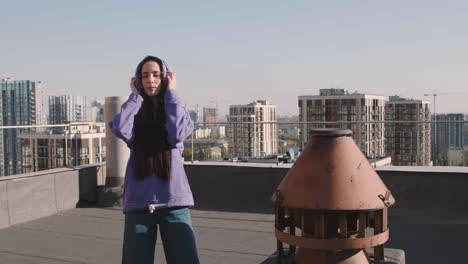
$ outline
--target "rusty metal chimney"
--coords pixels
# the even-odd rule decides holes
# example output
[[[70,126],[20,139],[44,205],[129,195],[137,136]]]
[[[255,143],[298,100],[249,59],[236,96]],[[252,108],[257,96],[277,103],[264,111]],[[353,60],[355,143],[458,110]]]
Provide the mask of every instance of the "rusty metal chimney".
[[[316,129],[311,131],[312,137],[298,159],[278,187],[272,198],[276,208],[275,233],[277,240],[277,251],[279,264],[284,257],[283,242],[290,245],[289,254],[294,254],[295,263],[299,264],[312,263],[338,263],[342,264],[373,263],[369,257],[364,249],[374,247],[374,263],[380,263],[384,258],[383,245],[389,238],[388,219],[387,208],[392,205],[395,201],[392,195],[353,140],[351,131],[346,129]],[[296,235],[296,229],[301,232]]]

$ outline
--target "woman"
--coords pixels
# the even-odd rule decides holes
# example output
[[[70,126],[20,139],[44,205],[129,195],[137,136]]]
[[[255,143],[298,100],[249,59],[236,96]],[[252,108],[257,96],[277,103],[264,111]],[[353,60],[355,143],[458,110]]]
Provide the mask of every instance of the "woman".
[[[141,61],[137,67],[135,76],[131,81],[131,94],[126,102],[122,106],[120,111],[109,124],[111,131],[118,137],[124,140],[132,151],[127,165],[124,188],[123,211],[125,215],[125,224],[122,263],[131,264],[153,263],[157,231],[159,227],[167,263],[199,263],[194,236],[191,225],[191,217],[188,207],[193,206],[193,198],[183,166],[182,154],[183,150],[183,141],[193,132],[193,122],[183,107],[181,101],[175,92],[176,84],[176,75],[172,72],[164,61],[156,57],[148,56]]]

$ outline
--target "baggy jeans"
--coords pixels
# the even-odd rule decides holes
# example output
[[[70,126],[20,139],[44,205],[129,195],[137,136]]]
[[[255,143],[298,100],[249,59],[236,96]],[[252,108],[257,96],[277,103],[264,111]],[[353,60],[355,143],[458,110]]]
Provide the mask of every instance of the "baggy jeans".
[[[157,230],[159,225],[163,247],[166,259],[168,264],[199,264],[194,234],[192,228],[190,212],[187,207],[169,208],[159,209],[151,213],[147,210],[133,210],[126,212],[125,217],[124,239],[122,257],[122,264],[154,264],[155,247],[157,238]]]

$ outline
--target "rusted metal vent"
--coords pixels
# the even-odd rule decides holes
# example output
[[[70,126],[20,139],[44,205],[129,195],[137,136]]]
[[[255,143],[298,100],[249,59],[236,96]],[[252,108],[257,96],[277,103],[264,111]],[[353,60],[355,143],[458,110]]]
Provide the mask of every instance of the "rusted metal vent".
[[[311,263],[372,263],[364,249],[374,247],[374,263],[379,263],[383,258],[383,244],[388,240],[389,236],[387,208],[395,202],[394,198],[356,145],[351,136],[352,131],[344,129],[317,129],[312,131],[312,137],[298,159],[278,187],[272,198],[276,208],[275,234],[277,239],[277,248],[279,264],[284,257],[283,242],[290,245],[289,254],[295,254],[294,260],[296,264]]]

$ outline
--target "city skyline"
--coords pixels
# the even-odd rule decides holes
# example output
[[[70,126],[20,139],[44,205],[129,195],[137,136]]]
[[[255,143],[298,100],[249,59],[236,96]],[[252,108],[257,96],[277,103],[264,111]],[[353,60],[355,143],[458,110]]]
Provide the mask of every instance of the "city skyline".
[[[266,100],[259,100],[243,105],[229,105],[230,113],[226,120],[231,123],[221,127],[217,122],[217,109],[203,107],[203,125],[194,131],[194,138],[199,141],[196,145],[201,149],[197,151],[197,157],[203,160],[231,156],[259,158],[277,155],[279,147],[284,152],[286,147],[305,146],[310,138],[308,130],[320,127],[337,128],[341,127],[351,129],[356,143],[367,158],[394,165],[415,166],[429,166],[436,162],[439,165],[455,165],[466,164],[466,154],[468,149],[463,138],[466,133],[466,124],[440,124],[390,123],[394,121],[424,122],[433,120],[430,110],[431,106],[429,100],[416,100],[392,95],[387,102],[386,97],[347,91],[346,89],[320,89],[320,95],[306,96],[298,96],[298,105],[301,110],[294,131],[293,136],[285,135],[279,132],[288,134],[292,131],[283,132],[284,124],[276,123],[279,119],[275,105]],[[50,114],[48,120],[51,125],[71,122],[67,131],[72,132],[78,128],[75,124],[84,123],[89,119],[91,109],[97,110],[93,119],[98,117],[100,102],[95,102],[91,105],[85,96],[49,96],[48,101],[43,98],[42,83],[25,80],[2,79],[0,83],[1,90],[0,111],[0,124],[9,126],[45,124],[45,102],[49,102]],[[67,164],[63,154],[67,147],[67,133],[60,129],[28,128],[12,129],[0,130],[0,135],[3,139],[0,143],[0,163],[8,164],[6,172],[0,171],[0,175],[18,174],[24,169],[33,171]],[[95,161],[94,156],[88,153],[99,152],[102,147],[94,147],[101,142],[94,139],[78,143],[89,147],[74,160],[82,160],[77,165]],[[463,114],[452,114],[446,115],[438,113],[435,120],[462,122],[467,117]],[[316,121],[327,121],[332,123],[325,125],[312,123]],[[237,126],[231,122],[246,122]],[[272,124],[259,124],[255,122],[272,122]],[[100,123],[102,130],[106,129],[105,123]],[[78,142],[70,142],[70,146],[77,146]],[[51,135],[55,135],[54,141],[49,140]],[[310,124],[298,123],[310,120]],[[78,137],[70,135],[70,140]],[[431,136],[436,143],[431,144]],[[385,124],[379,121],[391,121]],[[340,121],[352,122],[345,124]],[[378,124],[368,123],[378,121]],[[189,142],[188,149],[192,147]]]
[[[42,81],[46,95],[64,94],[88,96],[92,100],[118,95],[127,96],[130,90],[128,84],[138,61],[148,53],[164,57],[178,74],[178,90],[186,105],[212,106],[217,100],[221,115],[227,114],[228,106],[263,99],[276,103],[280,115],[297,115],[296,97],[302,95],[316,95],[321,88],[339,87],[352,91],[385,96],[398,95],[419,100],[432,100],[423,94],[448,93],[437,98],[437,113],[468,113],[465,103],[467,81],[464,70],[468,64],[468,34],[463,34],[468,19],[465,15],[468,4],[463,2],[443,3],[436,1],[414,1],[410,3],[401,1],[366,3],[356,1],[340,2],[329,1],[321,3],[301,1],[287,4],[271,1],[220,3],[201,1],[194,3],[188,1],[153,3],[148,1],[122,2],[111,1],[66,3],[59,1],[30,2],[27,5],[13,1],[2,5],[3,12],[0,21],[4,26],[4,39],[0,45],[0,78],[26,79]]]
[[[204,109],[215,109],[223,114],[219,115],[219,122],[224,122],[228,115],[229,107],[233,105],[238,105],[246,102],[241,102],[233,104],[229,104],[223,105],[225,111],[219,111],[220,108],[216,101],[211,101],[204,105],[200,104],[190,105],[184,104],[188,112],[198,113],[202,118]],[[44,88],[43,94],[48,94],[48,96],[43,96],[44,103],[47,103],[48,105],[44,105],[47,110],[50,106],[50,98],[57,97],[76,97],[93,98],[92,103],[104,102],[104,98],[95,98],[95,97],[77,94],[72,95],[58,94],[51,94]],[[319,96],[321,90],[345,90],[345,92],[351,95],[354,94],[366,94],[358,90],[350,91],[343,88],[320,88],[317,94],[298,95],[301,96]],[[287,113],[278,113],[277,116],[280,117],[298,117],[300,114],[300,110],[298,107],[298,112],[289,114]],[[437,115],[455,114],[459,114],[468,115],[468,112],[440,112],[438,108]],[[39,80],[18,80],[10,78],[4,78],[3,80],[12,82],[13,81],[27,81],[41,83],[41,88],[43,82]],[[386,101],[390,101],[393,96],[402,97],[402,95],[391,95],[387,96],[376,94],[371,94],[374,96],[384,96]],[[421,100],[428,101],[432,103],[433,99],[427,99],[407,98],[413,100]],[[50,118],[48,110],[43,118]],[[91,104],[89,106],[89,112],[93,108]],[[199,120],[195,122],[203,123],[203,120]],[[254,102],[263,99],[257,99],[252,101]],[[214,102],[217,105],[212,106]],[[430,94],[431,98],[433,94]],[[431,111],[433,109],[431,105]]]

